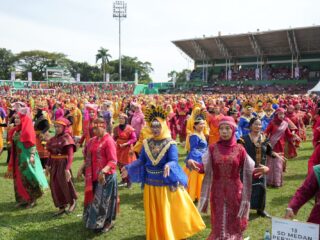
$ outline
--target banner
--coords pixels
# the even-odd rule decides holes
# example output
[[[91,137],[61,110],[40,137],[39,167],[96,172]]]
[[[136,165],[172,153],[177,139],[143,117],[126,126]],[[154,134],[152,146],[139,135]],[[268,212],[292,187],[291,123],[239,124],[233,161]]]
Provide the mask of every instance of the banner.
[[[15,81],[15,72],[11,72],[11,81]]]
[[[80,73],[77,73],[76,76],[76,82],[80,82],[80,75],[81,77]]]
[[[295,75],[294,75],[297,80],[300,76],[300,70],[298,66],[296,66],[295,69]]]
[[[230,69],[229,68],[227,78],[228,80],[232,80],[232,70]]]
[[[175,88],[176,81],[176,77],[177,77],[176,73],[174,72],[172,76],[173,87]]]
[[[134,75],[135,82],[136,86],[138,83],[138,72],[136,71]]]
[[[277,218],[272,218],[272,234],[271,239],[276,239],[297,240],[305,239],[312,240],[318,240],[319,238],[319,225],[317,224],[306,223]]]
[[[258,80],[260,79],[260,72],[259,68],[256,68],[255,71],[255,79]]]
[[[32,80],[32,72],[28,72],[28,81],[31,82]]]
[[[106,77],[105,78],[107,83],[110,82],[110,74],[108,73],[106,73]]]
[[[191,73],[187,72],[186,73],[186,80],[187,82],[191,80],[190,79]]]

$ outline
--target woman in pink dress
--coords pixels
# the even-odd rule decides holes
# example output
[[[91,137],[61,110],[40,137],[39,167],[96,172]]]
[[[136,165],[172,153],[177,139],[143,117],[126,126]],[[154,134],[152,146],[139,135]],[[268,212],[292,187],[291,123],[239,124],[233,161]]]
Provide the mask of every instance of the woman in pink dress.
[[[267,128],[265,132],[269,139],[274,152],[280,157],[272,158],[268,157],[267,161],[267,165],[270,170],[268,174],[267,181],[267,185],[275,187],[281,187],[283,182],[282,178],[283,178],[284,163],[285,157],[284,159],[285,143],[287,141],[293,141],[295,136],[295,138],[299,138],[291,133],[288,122],[285,119],[285,111],[283,108],[279,108],[275,111],[274,118],[270,123]]]
[[[249,156],[243,146],[237,143],[235,135],[236,125],[232,117],[223,117],[220,121],[219,126],[220,140],[215,144],[209,146],[208,152],[204,155],[202,165],[195,162],[188,163],[191,168],[205,173],[199,205],[199,210],[206,213],[210,201],[212,230],[208,238],[210,240],[218,239],[221,240],[242,240],[242,232],[246,229],[250,207],[252,176],[254,168],[254,162]],[[243,175],[243,183],[241,182],[240,175],[241,170]]]
[[[134,128],[137,139],[139,138],[140,133],[142,129],[145,125],[144,115],[141,109],[141,105],[139,104],[135,104],[134,107],[134,112],[131,121],[131,126]]]

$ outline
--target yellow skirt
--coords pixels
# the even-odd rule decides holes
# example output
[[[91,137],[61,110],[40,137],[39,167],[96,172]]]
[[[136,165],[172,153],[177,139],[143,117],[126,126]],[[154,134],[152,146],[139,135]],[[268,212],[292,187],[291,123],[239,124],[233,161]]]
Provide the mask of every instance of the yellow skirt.
[[[199,200],[201,200],[200,199],[202,184],[204,178],[204,174],[201,174],[196,171],[191,171],[186,167],[184,167],[184,171],[186,174],[188,178],[188,184],[187,191],[189,194],[192,200],[192,201]]]
[[[144,189],[144,205],[146,220],[146,240],[178,240],[188,238],[205,228],[205,224],[202,219],[197,209],[185,189],[180,187],[175,191],[170,191],[169,187],[165,186],[160,187],[145,184]]]

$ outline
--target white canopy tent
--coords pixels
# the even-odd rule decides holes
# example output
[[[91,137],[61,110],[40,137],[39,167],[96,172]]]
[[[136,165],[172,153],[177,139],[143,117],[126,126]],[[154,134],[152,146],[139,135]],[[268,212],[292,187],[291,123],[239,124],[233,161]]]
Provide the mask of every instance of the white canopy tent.
[[[313,93],[311,92],[315,92],[320,93],[320,79],[319,81],[312,89],[308,90],[308,94]]]

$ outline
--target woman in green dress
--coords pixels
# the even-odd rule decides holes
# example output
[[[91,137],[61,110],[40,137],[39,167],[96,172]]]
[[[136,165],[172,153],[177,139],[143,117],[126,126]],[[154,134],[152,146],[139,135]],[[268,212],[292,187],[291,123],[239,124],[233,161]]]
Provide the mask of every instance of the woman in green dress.
[[[20,108],[15,116],[15,128],[12,135],[12,152],[8,168],[7,177],[12,177],[14,181],[14,188],[17,207],[21,206],[25,206],[28,208],[32,207],[36,204],[36,200],[41,197],[45,188],[48,188],[48,183],[45,177],[41,164],[39,156],[36,149],[36,137],[31,118],[29,116],[29,112],[28,108]]]

